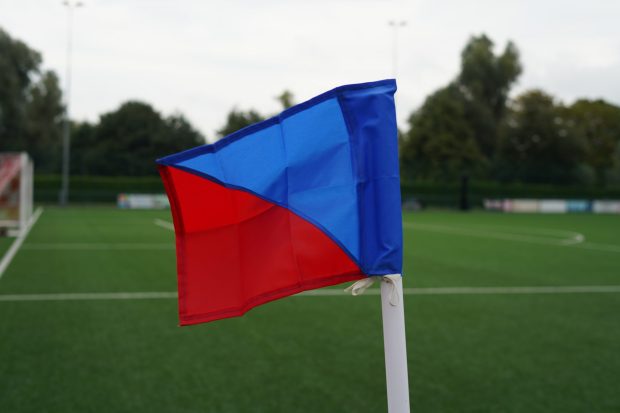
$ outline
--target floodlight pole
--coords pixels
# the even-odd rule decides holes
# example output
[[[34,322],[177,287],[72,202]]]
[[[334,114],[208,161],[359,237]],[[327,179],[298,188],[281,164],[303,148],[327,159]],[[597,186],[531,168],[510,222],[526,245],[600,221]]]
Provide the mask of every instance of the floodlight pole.
[[[407,353],[406,344],[402,276],[398,276],[389,276],[389,280],[384,278],[381,283],[381,292],[383,327],[388,407],[388,413],[410,413],[409,394]]]
[[[407,22],[404,20],[397,21],[395,20],[391,20],[388,22],[389,26],[393,28],[393,77],[395,78],[397,77],[398,61],[398,35],[399,29],[407,25]]]
[[[64,0],[62,4],[67,7],[68,25],[66,59],[65,99],[62,142],[62,178],[61,189],[59,195],[59,203],[64,206],[68,203],[69,193],[70,150],[70,133],[71,135],[70,115],[71,72],[72,52],[73,18],[73,13],[75,9],[84,6],[81,1]]]

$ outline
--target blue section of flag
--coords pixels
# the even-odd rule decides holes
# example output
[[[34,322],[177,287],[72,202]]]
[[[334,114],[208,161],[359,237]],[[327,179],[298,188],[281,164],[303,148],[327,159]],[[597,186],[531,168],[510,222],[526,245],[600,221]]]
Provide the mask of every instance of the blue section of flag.
[[[286,157],[281,136],[281,128],[277,124],[249,135],[244,138],[213,153],[202,156],[214,159],[220,167],[221,175],[214,175],[218,179],[229,184],[247,189],[279,204],[283,204],[286,199],[287,186],[285,173],[286,167]],[[199,172],[206,172],[198,167]]]
[[[285,111],[278,116],[239,131],[212,145],[207,145],[161,159],[160,163],[181,168],[217,181],[227,186],[249,191],[267,200],[287,208],[319,227],[349,254],[367,275],[400,273],[402,269],[402,237],[396,127],[393,94],[397,88],[393,80],[340,87]]]
[[[369,89],[355,89],[343,91],[339,98],[349,126],[353,157],[356,161],[356,172],[358,183],[358,202],[360,206],[361,240],[360,261],[375,274],[402,273],[402,220],[398,152],[397,128],[395,112],[394,94],[396,87],[395,82],[387,82]]]
[[[359,237],[359,219],[355,191],[356,180],[353,173],[352,156],[348,131],[337,99],[333,98],[325,101],[287,118],[282,121],[283,139],[287,152],[288,206],[294,211],[323,226],[359,263],[360,242]]]
[[[257,131],[217,151],[207,153],[179,162],[178,166],[210,176],[223,183],[248,190],[279,205],[283,205],[325,229],[359,262],[359,223],[355,193],[355,183],[352,170],[349,136],[338,101],[334,98],[320,103],[283,120],[279,123]]]

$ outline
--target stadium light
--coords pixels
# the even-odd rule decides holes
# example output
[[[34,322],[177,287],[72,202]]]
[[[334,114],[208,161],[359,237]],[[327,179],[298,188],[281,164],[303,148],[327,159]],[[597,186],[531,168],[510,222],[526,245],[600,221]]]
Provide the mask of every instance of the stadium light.
[[[68,19],[66,62],[65,97],[65,102],[63,126],[62,149],[62,178],[61,189],[59,195],[59,203],[66,206],[69,196],[69,180],[70,158],[70,111],[71,72],[72,44],[73,18],[74,10],[84,5],[81,1],[75,1],[65,0],[62,4],[67,7]]]
[[[393,77],[395,78],[397,77],[398,61],[398,33],[399,29],[407,25],[407,21],[403,20],[395,21],[397,20],[390,20],[388,23],[389,26],[393,28]]]

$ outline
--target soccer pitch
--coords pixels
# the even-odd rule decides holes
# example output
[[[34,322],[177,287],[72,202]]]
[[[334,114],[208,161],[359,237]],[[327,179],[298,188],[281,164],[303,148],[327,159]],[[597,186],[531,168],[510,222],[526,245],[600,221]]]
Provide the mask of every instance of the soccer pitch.
[[[380,300],[377,295],[306,295],[291,297],[256,308],[243,317],[183,328],[177,327],[174,234],[158,220],[170,221],[169,211],[126,211],[104,208],[46,208],[0,281],[0,412],[386,412],[386,401]],[[423,212],[405,215],[405,303],[412,412],[620,412],[620,217],[600,215],[516,215],[483,213]],[[0,253],[9,248],[8,240],[0,239]]]

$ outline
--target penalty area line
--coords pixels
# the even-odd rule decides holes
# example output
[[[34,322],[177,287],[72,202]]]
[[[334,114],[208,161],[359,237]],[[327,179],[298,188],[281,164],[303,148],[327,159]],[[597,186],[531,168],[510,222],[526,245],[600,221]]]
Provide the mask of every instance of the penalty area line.
[[[165,229],[169,230],[174,231],[174,224],[168,221],[167,221],[160,219],[154,219],[154,224]]]
[[[106,251],[113,250],[118,250],[122,251],[129,250],[174,250],[175,248],[174,244],[166,243],[85,243],[25,243],[22,248],[23,250],[38,251],[61,250],[99,251],[102,250]]]
[[[589,286],[526,286],[504,287],[438,287],[416,288],[403,288],[403,295],[504,295],[527,294],[565,294],[588,293],[620,293],[620,285],[593,285]],[[336,289],[326,289],[324,290],[316,290],[306,291],[297,295],[304,296],[329,296],[350,295],[350,293]],[[380,295],[380,288],[365,290],[364,295]]]
[[[106,293],[60,293],[38,294],[12,294],[0,295],[0,302],[5,301],[80,301],[84,300],[88,301],[93,300],[131,300],[154,299],[166,299],[177,298],[177,292],[110,292]]]
[[[402,292],[406,295],[517,295],[540,294],[587,294],[610,293],[620,293],[620,285],[592,285],[588,286],[533,286],[511,287],[451,287],[429,288],[404,288]],[[37,301],[78,301],[101,300],[133,300],[156,299],[170,299],[177,298],[177,292],[104,292],[100,293],[60,293],[38,294],[0,294],[0,302]],[[295,296],[306,297],[351,296],[351,294],[341,289],[324,289],[305,291]],[[366,291],[363,295],[375,296],[380,294],[380,289],[374,288]]]
[[[1,278],[22,245],[27,236],[32,228],[39,218],[43,211],[43,210],[40,206],[34,213],[31,217],[26,227],[22,233],[18,235],[11,245],[11,246],[4,256],[0,262],[0,278]]]

